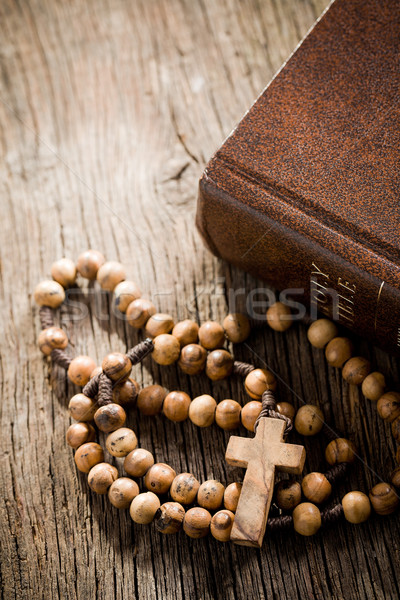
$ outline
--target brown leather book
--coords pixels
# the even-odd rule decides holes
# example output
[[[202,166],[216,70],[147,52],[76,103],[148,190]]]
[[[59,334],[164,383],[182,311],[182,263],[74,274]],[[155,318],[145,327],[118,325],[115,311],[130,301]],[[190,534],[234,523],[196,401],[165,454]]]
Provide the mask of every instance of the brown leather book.
[[[293,292],[292,297],[304,303],[308,310],[328,315],[389,351],[399,353],[400,339],[400,4],[397,0],[335,0],[210,161],[200,181],[197,225],[207,245],[217,255],[270,283],[279,290],[300,289],[303,293]]]

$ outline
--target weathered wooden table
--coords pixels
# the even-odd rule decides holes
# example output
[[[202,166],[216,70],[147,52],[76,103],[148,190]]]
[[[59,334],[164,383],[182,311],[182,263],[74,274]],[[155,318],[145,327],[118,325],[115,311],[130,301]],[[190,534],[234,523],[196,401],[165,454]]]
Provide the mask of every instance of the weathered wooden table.
[[[89,493],[85,477],[76,472],[72,452],[63,441],[69,421],[65,402],[74,389],[66,384],[61,370],[52,371],[35,346],[40,324],[31,293],[37,281],[48,275],[52,260],[63,255],[73,257],[89,246],[102,250],[109,259],[119,259],[161,309],[180,318],[221,319],[228,309],[229,289],[252,290],[259,282],[213,258],[203,246],[194,227],[197,181],[206,162],[327,4],[327,0],[86,0],[4,0],[0,3],[1,53],[0,130],[1,150],[1,386],[1,598],[207,599],[212,598],[399,598],[399,517],[375,518],[358,527],[342,523],[307,540],[293,533],[266,538],[261,551],[220,544],[211,538],[194,541],[183,535],[164,537],[153,528],[134,525],[127,512],[111,508],[106,499]],[[359,463],[337,493],[337,498],[351,487],[365,490],[391,471],[395,450],[389,427],[378,418],[374,407],[343,383],[340,372],[327,366],[322,353],[309,347],[304,326],[298,325],[282,336],[263,328],[253,333],[248,345],[237,349],[237,357],[261,365],[264,359],[281,375],[280,397],[297,405],[303,400],[320,403],[331,423],[354,440],[369,467]],[[188,422],[181,425],[132,413],[128,420],[138,433],[140,444],[179,471],[191,471],[200,479],[215,477],[229,483],[242,473],[225,465],[224,454],[229,435],[217,429],[199,431]],[[87,353],[100,360],[110,349],[123,350],[137,341],[136,333],[115,317],[108,318],[108,298],[97,304],[90,293],[84,318],[72,323],[64,310],[61,317],[76,352]],[[170,389],[187,389],[192,397],[208,391],[218,398],[243,398],[242,386],[235,380],[213,386],[203,377],[190,379],[173,368],[160,370],[149,360],[133,374],[144,385],[156,380]],[[400,381],[397,361],[358,342],[361,349],[394,382]],[[323,442],[309,443],[309,468],[323,468]]]

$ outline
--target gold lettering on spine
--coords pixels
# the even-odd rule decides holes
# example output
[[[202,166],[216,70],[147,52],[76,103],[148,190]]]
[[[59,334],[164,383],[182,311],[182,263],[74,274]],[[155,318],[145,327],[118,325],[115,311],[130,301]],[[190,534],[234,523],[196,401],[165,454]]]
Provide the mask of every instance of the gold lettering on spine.
[[[332,279],[330,274],[319,268],[314,261],[311,266],[311,279],[310,284],[311,302],[321,312],[348,325],[353,324],[355,316],[355,303],[356,285],[341,277]]]

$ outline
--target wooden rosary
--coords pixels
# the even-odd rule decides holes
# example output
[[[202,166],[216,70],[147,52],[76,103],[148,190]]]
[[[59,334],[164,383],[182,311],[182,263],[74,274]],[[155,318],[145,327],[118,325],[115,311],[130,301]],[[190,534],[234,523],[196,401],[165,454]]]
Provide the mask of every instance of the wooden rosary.
[[[351,491],[335,506],[321,510],[316,506],[326,502],[337,479],[344,476],[357,455],[352,441],[337,436],[325,425],[322,412],[316,405],[303,405],[297,411],[287,402],[275,403],[276,380],[272,372],[235,360],[224,347],[226,339],[234,344],[245,341],[250,333],[250,322],[247,316],[237,313],[228,315],[221,325],[211,320],[201,325],[189,320],[176,323],[170,315],[158,313],[150,300],[144,299],[135,283],[127,281],[124,267],[118,262],[106,262],[102,254],[94,250],[89,250],[80,255],[77,262],[64,258],[54,263],[51,269],[53,279],[40,282],[34,292],[35,301],[39,305],[42,330],[38,340],[40,351],[66,369],[71,382],[84,388],[69,401],[70,416],[77,422],[70,426],[66,435],[67,443],[74,449],[77,468],[88,475],[88,484],[95,493],[107,494],[112,505],[118,508],[129,508],[132,519],[141,524],[155,523],[156,529],[165,534],[176,533],[181,527],[191,538],[202,538],[210,532],[218,540],[260,548],[266,528],[270,531],[294,528],[297,533],[307,536],[315,534],[321,526],[344,516],[349,523],[361,523],[368,519],[372,508],[380,515],[389,515],[399,506],[400,465],[391,473],[391,483],[380,482],[371,489],[368,496],[360,491]],[[226,452],[227,464],[247,469],[242,483],[232,483],[226,487],[214,479],[200,484],[191,473],[177,474],[170,465],[155,462],[151,452],[137,447],[137,438],[133,430],[125,427],[126,409],[135,405],[142,414],[152,416],[161,412],[172,421],[181,422],[189,418],[197,427],[208,427],[215,423],[224,430],[234,430],[242,424],[255,438],[231,437]],[[97,280],[102,289],[114,293],[115,303],[130,325],[138,329],[144,327],[148,337],[125,354],[113,352],[105,357],[100,368],[89,356],[71,357],[64,351],[68,344],[67,333],[54,325],[52,309],[59,307],[65,299],[65,289],[75,285],[77,273],[89,280]],[[393,437],[400,443],[400,394],[393,391],[385,392],[385,378],[380,372],[370,372],[370,364],[365,358],[352,356],[354,347],[348,338],[339,336],[336,324],[324,318],[312,322],[308,330],[308,339],[313,346],[324,349],[328,364],[342,369],[343,378],[350,384],[361,385],[364,396],[377,404],[378,414],[392,426]],[[131,368],[150,354],[158,365],[178,364],[185,374],[196,375],[204,371],[211,380],[216,381],[234,374],[244,377],[245,390],[252,400],[243,406],[230,398],[217,403],[209,394],[192,399],[183,391],[166,392],[160,385],[151,385],[140,390],[137,382],[130,378]],[[298,434],[311,437],[322,431],[329,439],[324,456],[330,467],[326,473],[311,472],[300,483],[294,479],[283,479],[274,486],[275,470],[297,475],[302,472],[305,459],[305,448],[284,442],[286,434],[292,429],[292,419]],[[275,331],[284,331],[292,324],[290,309],[279,301],[267,310],[266,321]],[[93,421],[99,430],[107,434],[106,448],[111,457],[124,458],[123,468],[128,476],[120,477],[117,468],[104,460],[104,449],[95,441],[96,433]],[[283,515],[267,519],[272,497]],[[141,492],[135,478],[142,478],[147,492]],[[161,504],[159,497],[169,494],[171,499]],[[400,464],[400,446],[395,459]]]

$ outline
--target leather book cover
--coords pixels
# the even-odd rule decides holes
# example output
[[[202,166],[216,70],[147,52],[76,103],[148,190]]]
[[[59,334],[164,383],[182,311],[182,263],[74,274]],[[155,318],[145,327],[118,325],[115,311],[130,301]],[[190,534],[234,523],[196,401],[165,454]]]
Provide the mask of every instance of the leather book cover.
[[[399,159],[400,135],[400,2],[392,0],[335,0],[323,15],[210,161],[200,181],[197,215],[197,225],[206,243],[214,253],[280,289],[296,288],[292,298],[302,302],[313,312],[315,308],[389,351],[400,353],[400,177]]]

